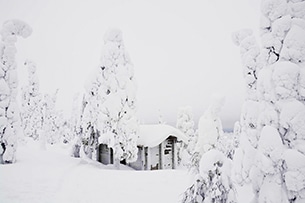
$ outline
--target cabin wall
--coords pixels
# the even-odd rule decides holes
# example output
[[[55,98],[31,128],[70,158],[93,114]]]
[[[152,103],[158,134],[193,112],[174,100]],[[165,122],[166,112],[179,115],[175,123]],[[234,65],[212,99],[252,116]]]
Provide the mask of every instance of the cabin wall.
[[[159,145],[151,148],[147,147],[138,146],[138,157],[136,161],[128,164],[128,165],[136,170],[147,170],[170,169],[175,169],[177,166],[177,137],[170,136]],[[113,152],[112,148],[108,148],[108,146],[104,144],[100,144],[98,151],[98,161],[104,164],[113,164]]]
[[[144,170],[148,170],[169,169],[175,169],[177,166],[177,140],[175,137],[171,136],[170,137],[157,146],[152,148],[144,147],[142,151],[144,152],[141,156],[142,161]],[[139,157],[137,161],[138,163],[139,161]],[[136,169],[138,168],[132,167]]]
[[[156,170],[160,169],[160,165],[159,148],[160,146],[159,145],[157,146],[152,148],[148,148],[148,160],[147,158],[148,162],[148,170]]]
[[[176,138],[171,136],[165,140],[162,145],[163,145],[162,158],[163,156],[162,169],[172,169],[176,168],[176,161],[177,157],[176,148]]]

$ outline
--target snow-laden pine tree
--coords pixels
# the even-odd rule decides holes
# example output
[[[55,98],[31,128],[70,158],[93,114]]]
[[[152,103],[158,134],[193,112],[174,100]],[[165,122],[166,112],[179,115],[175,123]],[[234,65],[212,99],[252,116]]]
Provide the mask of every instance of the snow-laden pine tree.
[[[101,91],[101,82],[102,76],[99,70],[96,70],[91,79],[87,83],[85,87],[85,94],[83,98],[83,103],[81,119],[81,125],[82,147],[84,152],[88,157],[93,159],[97,159],[96,153],[98,146],[98,139],[102,130],[100,123],[99,116],[101,113],[102,98]],[[76,141],[76,146],[78,141]]]
[[[28,37],[32,31],[30,27],[25,22],[18,20],[11,20],[4,22],[1,32],[0,53],[0,145],[1,143],[0,152],[0,163],[11,163],[15,162],[15,154],[17,142],[17,132],[20,127],[20,121],[18,107],[16,100],[18,83],[17,70],[17,65],[15,60],[16,50],[15,44],[17,40],[17,36],[21,36],[24,38]]]
[[[185,191],[182,202],[187,203],[195,203],[199,202],[206,203],[231,203],[236,202],[235,193],[231,179],[231,160],[225,156],[225,155],[219,148],[217,144],[223,133],[221,122],[219,116],[220,110],[224,103],[224,99],[221,97],[214,97],[213,102],[205,113],[200,119],[198,126],[199,137],[195,149],[197,158],[199,158],[198,169],[198,174],[196,175],[194,183]]]
[[[77,136],[79,136],[80,130],[80,111],[81,113],[80,106],[79,93],[78,93],[74,95],[73,100],[71,116],[69,120],[69,125],[71,133],[71,137],[67,140],[69,141],[71,141]]]
[[[203,154],[208,151],[208,150],[216,147],[219,137],[223,135],[223,132],[221,120],[220,121],[219,114],[221,109],[224,103],[224,98],[220,96],[216,95],[214,95],[212,99],[212,103],[206,111],[203,116],[200,117],[198,124],[198,136],[194,151],[194,153],[192,159],[192,166],[198,169],[199,165],[199,162]]]
[[[193,109],[189,106],[185,107],[180,107],[177,115],[177,120],[176,127],[188,137],[188,139],[187,143],[182,142],[179,144],[178,153],[178,163],[182,162],[182,164],[188,165],[190,160],[190,155],[192,155],[194,150],[197,139],[194,128],[195,123],[194,123],[192,110]]]
[[[79,93],[76,93],[73,97],[73,101],[71,114],[69,119],[65,121],[64,125],[65,127],[63,142],[64,143],[69,143],[71,147],[71,156],[76,157],[80,157],[81,139],[81,134],[80,130],[81,128],[80,123],[81,113],[80,100]]]
[[[136,88],[134,76],[133,66],[124,46],[122,32],[116,29],[112,29],[107,32],[104,37],[104,47],[101,59],[100,70],[102,76],[101,81],[101,88],[102,102],[100,118],[101,122],[102,135],[100,142],[106,143],[113,149],[114,153],[115,164],[118,168],[120,161],[125,160],[129,162],[135,161],[137,158],[138,120],[135,114],[136,112]]]
[[[70,116],[67,118],[62,118],[62,122],[60,123],[64,126],[60,127],[60,128],[63,136],[61,138],[63,143],[67,144],[68,143],[73,144],[71,145],[75,144],[75,138],[78,137],[79,137],[80,131],[80,110],[79,93],[76,93],[73,97],[71,112]]]
[[[22,88],[21,109],[21,118],[24,135],[28,137],[32,137],[36,141],[39,137],[39,132],[41,132],[43,123],[43,115],[42,96],[39,91],[39,82],[38,78],[36,74],[36,64],[33,62],[28,60],[24,63],[28,70],[28,84],[27,86]]]
[[[83,112],[81,117],[82,129],[82,142],[85,153],[90,157],[96,157],[96,151],[99,144],[106,144],[113,149],[115,162],[117,168],[121,160],[126,160],[126,162],[131,162],[137,160],[137,141],[138,121],[135,115],[136,109],[136,87],[134,77],[133,66],[127,53],[124,45],[121,30],[113,29],[107,32],[104,37],[104,45],[100,65],[91,80],[86,86],[86,92],[83,104]]]
[[[234,174],[235,181],[241,184],[250,182],[250,171],[254,161],[255,157],[255,148],[257,147],[257,143],[258,127],[257,122],[259,111],[259,104],[257,94],[257,81],[258,73],[261,69],[263,65],[262,64],[261,55],[260,49],[251,30],[246,29],[240,31],[233,34],[233,40],[236,45],[240,46],[240,51],[242,60],[243,68],[243,74],[245,79],[246,85],[246,90],[245,101],[243,105],[242,110],[240,121],[238,125],[240,147],[236,150],[234,159],[235,163],[233,172]]]
[[[43,124],[43,135],[40,135],[45,137],[47,143],[52,144],[54,144],[60,141],[62,135],[60,132],[60,128],[63,124],[63,118],[62,113],[57,110],[55,104],[56,106],[57,95],[58,89],[54,94],[50,95],[51,94],[46,94],[45,93],[43,102],[44,110],[43,109],[44,114],[43,119],[44,117]]]
[[[305,1],[299,0],[263,0],[261,8],[262,12],[261,35],[263,48],[261,54],[263,67],[257,75],[257,99],[259,106],[255,110],[257,111],[255,119],[253,119],[256,129],[256,136],[252,138],[251,134],[245,134],[245,142],[240,142],[242,152],[249,151],[254,161],[248,161],[246,153],[240,153],[237,158],[240,164],[236,164],[235,168],[240,168],[242,173],[247,165],[248,177],[251,181],[254,191],[255,197],[254,202],[279,202],[284,203],[301,202],[305,202],[305,152],[304,148],[305,140],[305,97],[304,90],[305,84],[304,73],[305,67],[304,63],[305,59]],[[251,129],[251,125],[244,128]],[[242,133],[248,130],[244,129]]]
[[[81,154],[81,148],[83,145],[83,150],[86,151],[85,148],[85,147],[82,143],[85,137],[84,135],[86,126],[86,121],[85,119],[89,117],[83,117],[85,116],[84,114],[87,103],[85,99],[86,94],[83,94],[80,106],[78,112],[79,112],[76,121],[77,119],[76,125],[77,126],[73,127],[74,135],[74,139],[72,142],[71,156],[79,158]],[[72,103],[76,103],[78,102],[74,102]],[[73,115],[72,117],[74,117]],[[76,105],[77,107],[77,104]],[[87,121],[88,123],[88,120]]]

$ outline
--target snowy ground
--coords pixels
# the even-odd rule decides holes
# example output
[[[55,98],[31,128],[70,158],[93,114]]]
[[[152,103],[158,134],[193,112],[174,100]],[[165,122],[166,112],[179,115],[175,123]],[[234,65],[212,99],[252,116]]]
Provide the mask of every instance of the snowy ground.
[[[123,166],[121,171],[113,170],[113,166],[106,166],[97,162],[90,160],[79,159],[70,157],[67,147],[59,146],[48,146],[46,151],[40,149],[39,144],[29,140],[26,144],[20,144],[17,152],[18,160],[15,164],[9,165],[0,165],[0,202],[10,203],[13,202],[33,203],[50,202],[91,202],[122,203],[126,202],[135,203],[139,202],[152,203],[175,203],[179,202],[185,189],[191,184],[190,175],[184,170],[135,171]],[[252,196],[250,187],[237,188],[239,202],[249,202]]]
[[[10,165],[0,165],[0,202],[98,202],[117,203],[130,202],[134,203],[139,202],[144,202],[175,203],[180,201],[183,192],[190,183],[189,176],[186,171],[182,170],[142,171],[135,171],[126,169],[120,171],[112,170],[108,167],[94,161],[73,158],[69,157],[68,150],[60,146],[48,146],[46,151],[40,150],[38,143],[28,141],[26,145],[19,145],[18,151],[17,155],[18,159],[17,163]]]

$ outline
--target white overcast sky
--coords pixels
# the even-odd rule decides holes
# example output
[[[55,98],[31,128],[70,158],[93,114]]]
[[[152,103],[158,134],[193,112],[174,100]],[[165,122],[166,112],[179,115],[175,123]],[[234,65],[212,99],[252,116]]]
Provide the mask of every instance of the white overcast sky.
[[[18,52],[17,57],[19,71],[20,85],[24,85],[28,74],[23,64],[24,60],[30,59],[36,62],[40,83],[41,93],[52,93],[59,87],[58,106],[67,112],[71,111],[72,98],[75,93],[83,91],[85,82],[93,70],[98,66],[103,42],[103,36],[107,29],[114,27],[122,30],[126,49],[133,61],[138,90],[138,114],[142,123],[157,123],[160,111],[167,123],[175,124],[178,107],[189,105],[193,107],[196,122],[206,109],[214,92],[226,96],[226,103],[222,111],[221,117],[225,128],[232,128],[235,121],[239,119],[245,91],[239,49],[232,44],[231,33],[242,28],[251,28],[258,31],[260,0],[155,0],[151,1],[139,0],[17,0],[0,0],[0,24],[9,19],[20,19],[26,21],[33,29],[32,35],[27,39],[19,39],[17,43]]]

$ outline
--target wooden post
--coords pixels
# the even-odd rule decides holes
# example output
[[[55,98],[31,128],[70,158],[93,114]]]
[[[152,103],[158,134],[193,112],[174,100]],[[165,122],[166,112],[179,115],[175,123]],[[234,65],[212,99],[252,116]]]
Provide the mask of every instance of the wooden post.
[[[144,164],[145,170],[149,170],[149,164],[150,166],[149,161],[149,152],[148,147],[145,147],[144,149],[144,153],[145,159],[144,157],[145,163]]]
[[[172,169],[176,169],[177,161],[177,157],[178,159],[176,151],[177,150],[176,147],[176,138],[173,138],[172,141]]]
[[[164,160],[163,153],[163,143],[162,145],[163,142],[159,144],[159,169],[163,169],[163,158]]]
[[[141,161],[142,165],[141,166],[141,170],[145,170],[145,147],[144,146],[139,148],[140,150],[141,148]]]
[[[114,161],[114,165],[117,170],[121,169],[120,168],[120,160],[119,159],[115,159]]]

